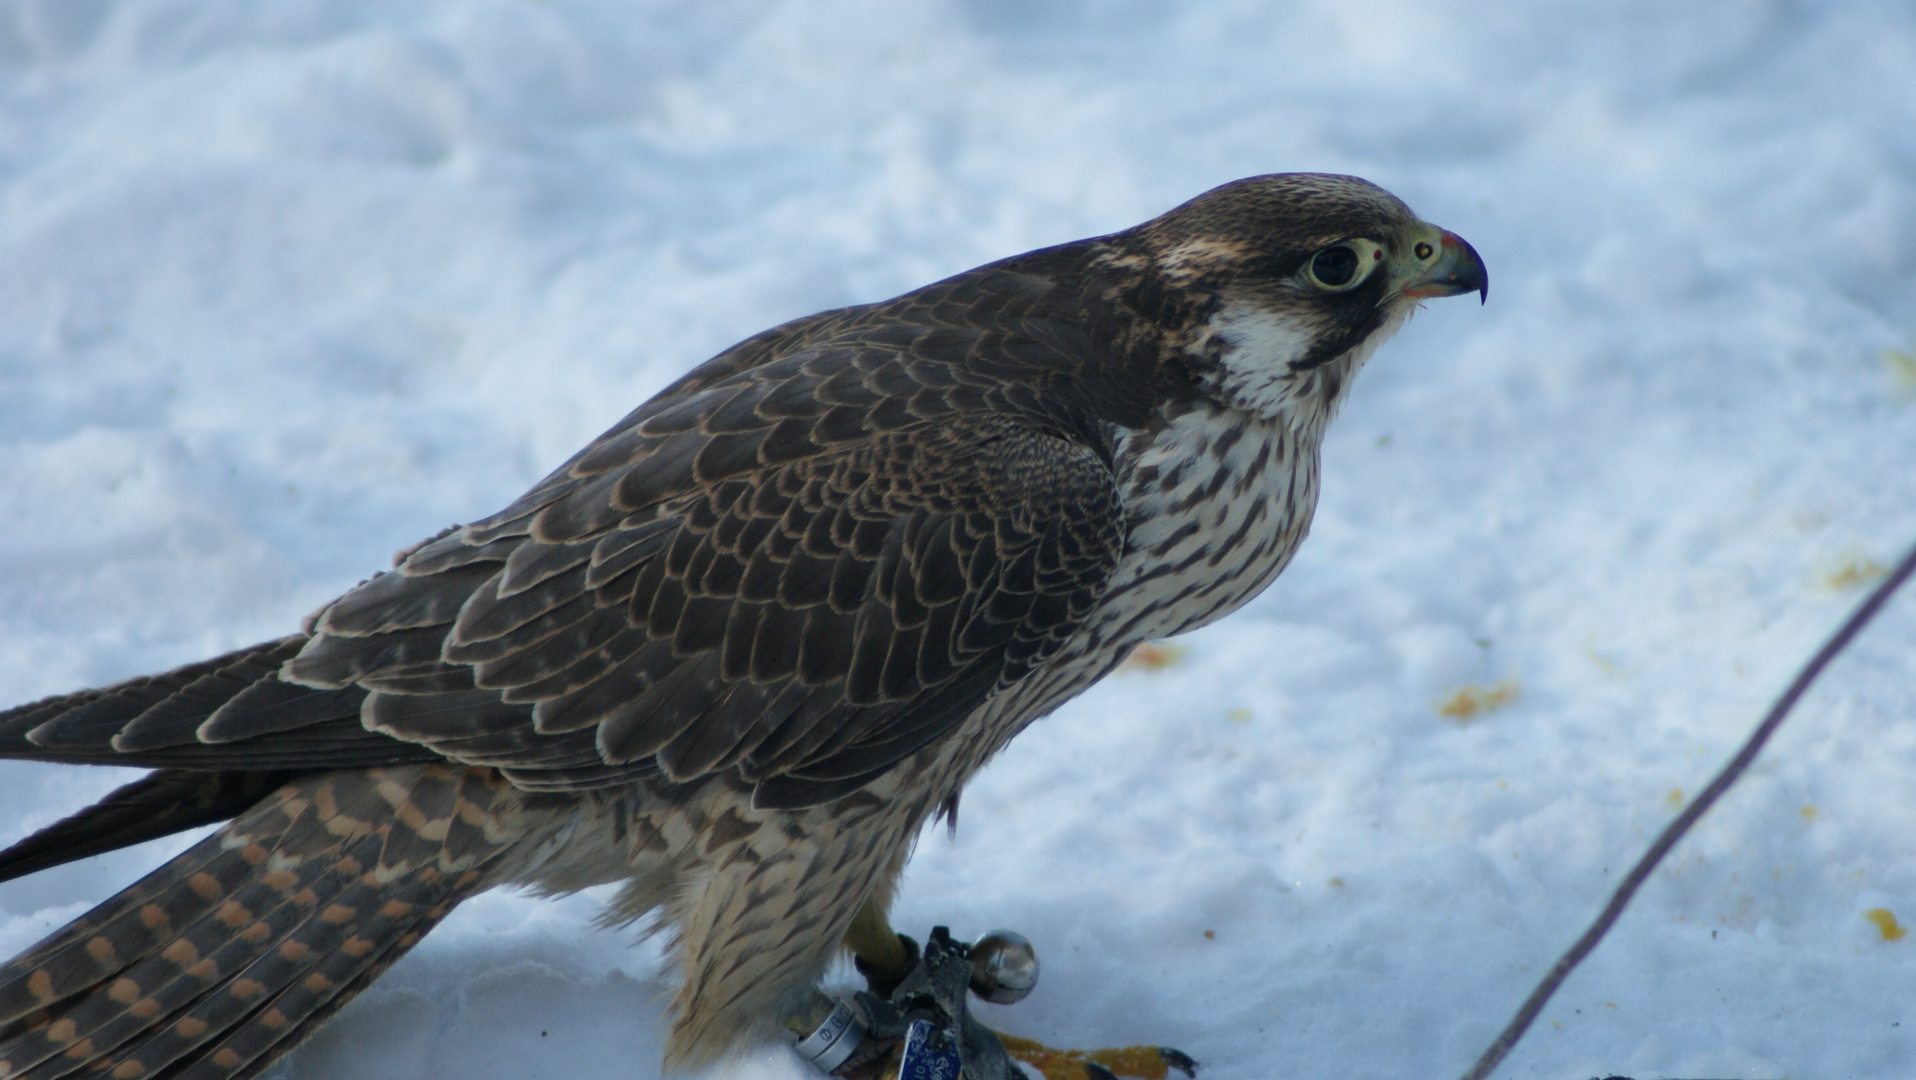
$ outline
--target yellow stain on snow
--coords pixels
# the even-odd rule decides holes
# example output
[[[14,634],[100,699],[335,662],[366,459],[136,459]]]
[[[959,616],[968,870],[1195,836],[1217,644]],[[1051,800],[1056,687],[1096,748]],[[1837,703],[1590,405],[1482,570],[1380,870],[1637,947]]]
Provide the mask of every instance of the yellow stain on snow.
[[[1893,912],[1886,908],[1873,908],[1862,912],[1865,918],[1874,923],[1885,941],[1896,941],[1902,939],[1908,930],[1897,921]]]
[[[1814,821],[1818,816],[1818,810],[1816,806],[1812,804],[1803,806],[1799,812],[1800,816],[1806,821]]]
[[[1613,658],[1598,651],[1595,642],[1595,635],[1591,634],[1583,645],[1583,652],[1586,658],[1604,674],[1611,678],[1621,680],[1626,679],[1634,673],[1635,668],[1627,668]]]
[[[1908,397],[1916,395],[1916,352],[1907,352],[1893,349],[1884,351],[1882,359],[1893,386],[1900,395]]]
[[[1889,573],[1888,568],[1863,555],[1854,549],[1845,549],[1823,565],[1817,576],[1818,584],[1827,589],[1846,591],[1860,586],[1885,576]]]
[[[1136,647],[1128,658],[1117,669],[1126,672],[1157,672],[1176,665],[1187,655],[1187,647],[1168,642],[1149,642]]]
[[[1829,517],[1827,513],[1819,510],[1795,511],[1791,516],[1791,522],[1799,532],[1809,533],[1816,530],[1828,523]]]
[[[1471,684],[1458,689],[1438,706],[1439,714],[1462,722],[1507,706],[1520,696],[1520,684],[1513,678],[1507,678],[1489,686]]]

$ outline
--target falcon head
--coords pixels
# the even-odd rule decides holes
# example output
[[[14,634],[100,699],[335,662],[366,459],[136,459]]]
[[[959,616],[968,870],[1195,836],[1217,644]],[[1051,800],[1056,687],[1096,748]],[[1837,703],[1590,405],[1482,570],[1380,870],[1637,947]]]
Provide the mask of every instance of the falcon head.
[[[1488,274],[1477,252],[1459,236],[1419,219],[1399,198],[1360,178],[1326,174],[1278,174],[1243,179],[1212,190],[1133,230],[1138,247],[1163,285],[1188,297],[1198,317],[1182,341],[1184,359],[1207,392],[1232,408],[1319,428],[1329,419],[1356,369],[1427,299],[1473,292],[1487,299]]]

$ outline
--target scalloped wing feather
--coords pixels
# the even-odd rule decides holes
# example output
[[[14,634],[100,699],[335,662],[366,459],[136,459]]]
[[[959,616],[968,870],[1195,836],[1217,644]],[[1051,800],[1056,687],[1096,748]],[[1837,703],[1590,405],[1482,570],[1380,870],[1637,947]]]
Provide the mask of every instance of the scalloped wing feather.
[[[1008,371],[1065,371],[1080,360],[1030,338],[964,324],[982,313],[1019,314],[1047,286],[1013,276],[979,282],[965,301],[899,307],[825,315],[750,340],[707,363],[642,407],[501,513],[425,541],[311,619],[310,634],[126,686],[0,714],[0,739],[34,732],[30,744],[0,745],[0,754],[103,761],[171,754],[242,763],[271,739],[275,761],[366,760],[381,740],[395,740],[394,761],[422,753],[509,768],[515,781],[539,787],[590,787],[651,774],[681,780],[735,768],[780,804],[797,805],[899,761],[940,737],[994,691],[1044,661],[1096,602],[1124,544],[1121,506],[1103,452],[1062,435],[1039,397],[1004,381]]]

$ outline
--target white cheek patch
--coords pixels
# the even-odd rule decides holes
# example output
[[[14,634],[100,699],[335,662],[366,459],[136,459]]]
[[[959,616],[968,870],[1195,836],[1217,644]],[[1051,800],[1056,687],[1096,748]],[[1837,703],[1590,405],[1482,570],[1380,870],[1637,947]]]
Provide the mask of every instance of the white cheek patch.
[[[1251,305],[1231,304],[1213,317],[1212,324],[1224,348],[1219,360],[1223,370],[1220,388],[1245,407],[1268,416],[1291,398],[1291,365],[1308,355],[1314,336],[1308,328]]]
[[[1215,385],[1237,408],[1268,418],[1286,416],[1299,431],[1317,431],[1334,414],[1353,377],[1375,351],[1407,321],[1416,304],[1389,304],[1380,325],[1350,350],[1310,369],[1295,372],[1291,365],[1307,357],[1317,337],[1311,325],[1244,305],[1228,305],[1210,323],[1221,347]]]

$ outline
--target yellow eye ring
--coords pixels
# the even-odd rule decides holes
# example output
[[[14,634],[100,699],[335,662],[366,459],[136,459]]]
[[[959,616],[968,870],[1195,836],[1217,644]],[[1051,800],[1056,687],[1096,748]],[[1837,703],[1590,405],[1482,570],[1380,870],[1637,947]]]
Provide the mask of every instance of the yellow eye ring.
[[[1304,263],[1301,275],[1308,284],[1324,292],[1345,292],[1360,286],[1386,258],[1381,246],[1367,239],[1357,238],[1338,242],[1317,252]]]

